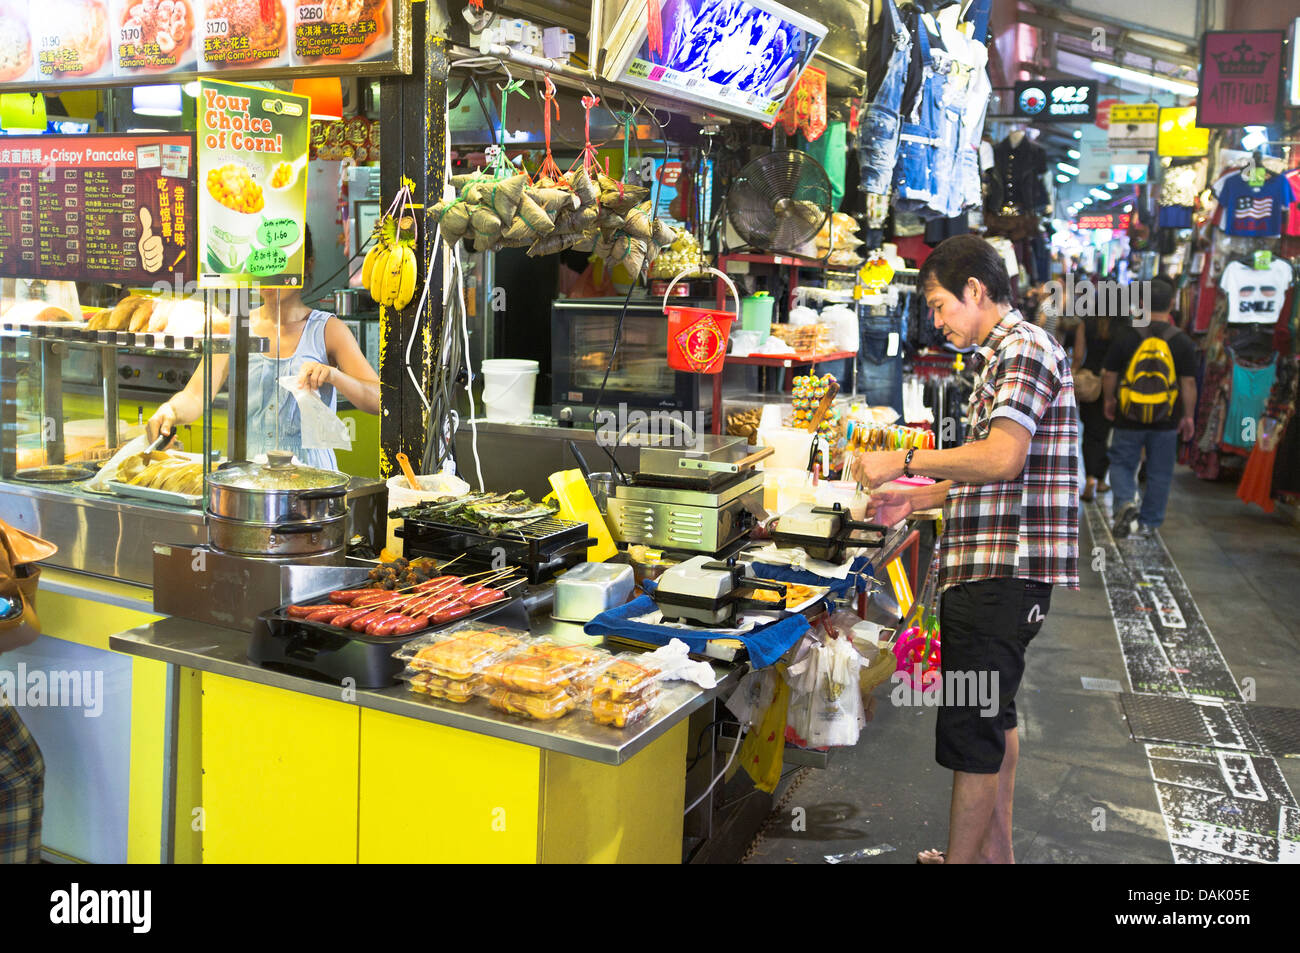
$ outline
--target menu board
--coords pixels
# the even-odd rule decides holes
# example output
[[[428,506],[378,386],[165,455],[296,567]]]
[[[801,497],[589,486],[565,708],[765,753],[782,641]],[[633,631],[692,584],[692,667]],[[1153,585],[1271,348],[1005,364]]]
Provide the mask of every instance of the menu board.
[[[301,286],[304,274],[307,166],[309,143],[309,98],[240,84],[201,80],[198,99],[199,231],[200,287],[229,288],[253,283],[265,286]]]
[[[0,0],[0,87],[21,85],[28,91],[54,85],[106,85],[119,78],[150,82],[201,73],[230,72],[246,74],[271,68],[326,67],[372,64],[376,72],[409,68],[409,55],[398,56],[394,39],[401,14],[404,32],[410,23],[400,0],[99,0]]]
[[[143,134],[0,138],[0,276],[150,285],[162,280],[182,286],[194,277],[196,256],[189,252],[194,238],[195,150],[192,135]]]

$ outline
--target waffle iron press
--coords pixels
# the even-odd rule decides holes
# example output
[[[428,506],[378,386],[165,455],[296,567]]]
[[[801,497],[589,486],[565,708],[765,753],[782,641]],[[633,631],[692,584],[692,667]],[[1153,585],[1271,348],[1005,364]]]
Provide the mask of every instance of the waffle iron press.
[[[666,621],[682,621],[708,626],[728,626],[733,624],[739,609],[774,609],[773,603],[741,597],[745,589],[766,589],[775,591],[784,596],[786,588],[784,583],[754,577],[749,564],[738,564],[734,557],[722,563],[708,556],[697,556],[668,569],[660,576],[653,598]]]
[[[835,563],[844,562],[847,547],[880,546],[889,528],[881,525],[853,520],[839,503],[829,506],[801,503],[781,515],[771,535],[779,546],[785,548],[800,547],[812,558]],[[872,538],[854,537],[857,532],[877,534]]]

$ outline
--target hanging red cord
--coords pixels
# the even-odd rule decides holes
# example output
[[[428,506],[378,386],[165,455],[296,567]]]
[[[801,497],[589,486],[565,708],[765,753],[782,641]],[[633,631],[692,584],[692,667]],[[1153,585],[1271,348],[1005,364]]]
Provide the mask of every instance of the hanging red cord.
[[[595,161],[599,172],[599,158],[590,138],[590,118],[591,112],[600,102],[599,98],[593,94],[582,98],[581,103],[585,111],[585,144],[578,161],[575,161],[573,168],[576,168],[580,160],[585,171],[590,175],[591,163]]]
[[[659,0],[647,0],[647,32],[649,53],[663,56],[663,35],[662,14]]]
[[[559,108],[556,96],[556,88],[549,76],[544,76],[543,105],[544,133],[546,154],[543,162],[537,171],[537,179],[545,178],[558,183],[562,177],[562,173],[555,161],[552,154],[551,139],[551,110],[554,109],[555,119],[559,120]]]

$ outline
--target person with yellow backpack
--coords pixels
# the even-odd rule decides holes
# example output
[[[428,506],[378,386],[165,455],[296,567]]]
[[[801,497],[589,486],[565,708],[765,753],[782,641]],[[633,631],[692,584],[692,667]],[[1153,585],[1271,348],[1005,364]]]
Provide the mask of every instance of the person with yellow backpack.
[[[1107,354],[1103,374],[1104,414],[1114,422],[1109,453],[1114,517],[1112,532],[1116,539],[1127,537],[1135,528],[1149,538],[1163,522],[1171,486],[1179,438],[1190,440],[1194,431],[1194,413],[1197,399],[1195,376],[1195,347],[1190,338],[1173,324],[1171,310],[1176,291],[1174,285],[1164,277],[1152,280],[1147,298],[1148,323],[1138,321],[1114,340]],[[1147,485],[1139,508],[1134,501],[1137,494],[1137,473],[1145,451]]]

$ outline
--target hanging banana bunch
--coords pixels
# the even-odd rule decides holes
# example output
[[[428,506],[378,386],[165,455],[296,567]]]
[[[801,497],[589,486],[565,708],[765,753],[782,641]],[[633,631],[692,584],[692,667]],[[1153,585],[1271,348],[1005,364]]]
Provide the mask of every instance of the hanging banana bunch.
[[[374,233],[374,244],[363,260],[362,282],[375,302],[382,306],[403,310],[412,301],[417,283],[418,267],[414,249],[418,234],[416,219],[413,213],[412,182],[403,177],[400,190],[385,215],[376,222]]]

